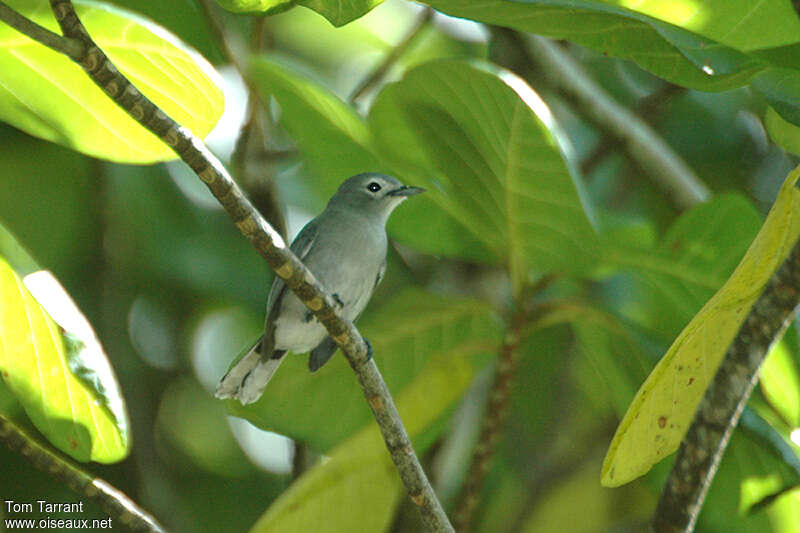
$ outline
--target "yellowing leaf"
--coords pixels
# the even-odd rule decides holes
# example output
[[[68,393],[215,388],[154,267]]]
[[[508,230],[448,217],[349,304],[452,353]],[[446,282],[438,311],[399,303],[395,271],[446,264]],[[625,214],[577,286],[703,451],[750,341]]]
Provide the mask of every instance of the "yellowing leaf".
[[[128,424],[124,406],[112,371],[90,326],[51,274],[40,270],[21,279],[6,261],[0,258],[0,372],[5,383],[20,403],[33,423],[53,445],[77,460],[108,463],[122,460],[129,452]],[[51,310],[53,319],[43,306]]]
[[[363,531],[385,531],[393,516],[395,506],[401,493],[400,479],[374,422],[370,421],[365,428],[333,450],[329,459],[307,472],[271,506],[252,528],[251,533],[260,533],[294,531],[313,531],[317,533]],[[451,352],[446,355],[440,354],[429,361],[417,377],[398,397],[397,406],[410,436],[415,437],[432,425],[463,393],[474,377],[476,370],[462,352]]]
[[[603,464],[601,483],[607,486],[619,486],[644,474],[656,463],[677,449],[717,368],[745,318],[771,276],[787,255],[800,234],[800,193],[795,186],[800,176],[799,166],[787,178],[763,226],[733,274],[684,329],[638,391],[615,435]]]

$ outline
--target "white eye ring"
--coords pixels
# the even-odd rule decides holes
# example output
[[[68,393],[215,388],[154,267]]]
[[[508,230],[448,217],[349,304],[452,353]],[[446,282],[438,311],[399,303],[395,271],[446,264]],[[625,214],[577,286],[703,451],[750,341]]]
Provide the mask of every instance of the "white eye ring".
[[[367,189],[371,192],[375,193],[381,190],[381,185],[376,182],[372,182],[368,184]]]

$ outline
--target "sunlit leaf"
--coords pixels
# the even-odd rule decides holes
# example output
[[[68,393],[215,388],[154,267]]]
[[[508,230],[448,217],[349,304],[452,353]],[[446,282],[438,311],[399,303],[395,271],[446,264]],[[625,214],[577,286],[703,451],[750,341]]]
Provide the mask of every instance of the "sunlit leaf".
[[[414,290],[402,293],[377,310],[366,315],[358,328],[372,343],[376,360],[391,390],[396,394],[404,390],[430,359],[444,356],[462,358],[479,368],[494,351],[499,334],[499,326],[489,304],[477,300],[446,298]],[[307,357],[290,354],[268,386],[259,402],[245,407],[234,400],[228,402],[229,412],[247,419],[258,427],[278,432],[307,443],[325,452],[350,436],[371,419],[371,414],[349,366],[342,355],[338,354],[318,372],[311,374],[307,367]],[[337,420],[335,424],[326,423],[333,417]]]
[[[652,465],[676,450],[688,427],[699,403],[721,360],[753,304],[760,295],[764,286],[790,250],[800,234],[800,192],[794,187],[800,177],[799,167],[788,176],[764,224],[739,265],[725,284],[704,306],[681,333],[639,390],[621,423],[607,453],[602,472],[602,484],[609,486],[621,485],[647,472]]]
[[[92,460],[107,463],[119,461],[127,455],[130,446],[127,413],[114,374],[90,325],[55,278],[48,271],[38,270],[20,276],[2,256],[15,256],[15,264],[33,262],[29,257],[19,260],[20,255],[28,255],[17,245],[0,248],[0,369],[3,379],[36,427],[59,449],[80,461]],[[4,243],[13,242],[13,238],[0,227]]]
[[[751,36],[755,31],[734,32],[733,21],[747,16],[748,10],[743,0],[738,3],[734,11],[745,15],[724,17],[724,27],[715,27],[711,37],[699,34],[691,16],[687,18],[683,27],[670,24],[638,10],[640,3],[643,11],[657,4],[652,2],[626,3],[626,7],[615,6],[612,2],[563,0],[531,1],[494,0],[482,2],[467,0],[427,0],[428,4],[448,14],[555,38],[569,40],[609,55],[630,59],[646,70],[677,84],[703,90],[724,90],[745,84],[755,74],[766,67],[766,63],[757,57],[743,52],[764,42],[785,44],[798,41],[795,15],[783,16],[783,9],[776,14],[772,13],[760,31],[772,35],[773,26],[780,36],[773,40],[766,36],[759,42]],[[658,10],[670,21],[684,10],[672,9],[677,2],[656,2],[664,8]],[[718,40],[727,29],[736,45]],[[713,4],[714,13],[721,11],[723,2]],[[690,10],[700,3],[692,2]]]
[[[253,528],[252,533],[295,531],[332,532],[337,531],[384,531],[393,517],[395,505],[402,494],[400,479],[375,424],[370,421],[366,427],[332,451],[329,459],[307,472],[284,493],[266,512]],[[417,376],[396,398],[399,413],[411,438],[415,438],[442,415],[461,395],[472,380],[476,369],[463,354],[453,352],[433,357],[421,368]],[[354,502],[361,509],[369,512],[354,512]],[[417,444],[416,449],[419,454],[422,448]]]
[[[784,339],[773,348],[766,358],[760,371],[759,378],[760,387],[766,399],[781,416],[790,427],[800,427],[800,373],[790,348]]]
[[[774,530],[784,532],[796,532],[800,523],[800,488],[797,488],[781,496],[774,502],[767,511],[771,520]]]
[[[233,12],[246,13],[253,13],[276,14],[298,5],[306,7],[315,11],[323,16],[334,26],[342,26],[359,18],[384,1],[382,0],[216,0],[221,6]]]
[[[217,3],[222,7],[233,12],[240,13],[262,13],[267,15],[279,13],[293,7],[298,2],[295,0],[217,0]]]
[[[0,118],[31,134],[63,145],[93,156],[120,162],[149,163],[177,157],[164,143],[133,120],[97,87],[80,67],[65,56],[31,40],[5,24],[0,24]],[[200,56],[187,48],[165,30],[129,12],[101,3],[75,1],[77,13],[94,39],[120,70],[148,97],[174,119],[200,137],[204,137],[216,123],[223,110],[223,97],[213,68]],[[9,4],[19,12],[51,30],[61,33],[46,0],[10,0]]]
[[[361,17],[375,7],[383,2],[383,0],[299,0],[299,4],[314,10],[322,15],[335,26],[341,26]]]
[[[784,2],[771,0],[755,3],[748,0],[704,0],[700,2],[693,0],[647,0],[633,2],[629,0],[605,0],[601,3],[615,5],[675,25],[742,50],[753,50],[785,45],[797,41],[800,24],[791,7]]]
[[[529,280],[535,271],[558,271],[581,272],[593,267],[597,258],[597,238],[590,221],[590,209],[570,168],[571,148],[545,105],[524,81],[509,72],[485,64],[456,61],[434,61],[409,71],[402,80],[384,88],[370,112],[369,121],[382,154],[386,154],[416,182],[429,188],[428,196],[444,211],[448,213],[497,257],[508,263],[513,284],[518,288]]]

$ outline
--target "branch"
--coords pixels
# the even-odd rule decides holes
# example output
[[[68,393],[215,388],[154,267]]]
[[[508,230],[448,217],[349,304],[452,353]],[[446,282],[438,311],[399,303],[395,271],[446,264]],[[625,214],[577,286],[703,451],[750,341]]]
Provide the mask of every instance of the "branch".
[[[336,303],[311,273],[288,248],[282,238],[253,207],[219,161],[214,157],[197,137],[174,121],[148,99],[125,78],[92,40],[77,16],[70,0],[49,0],[55,16],[65,35],[84,44],[84,53],[74,59],[100,88],[134,119],[156,135],[187,163],[206,185],[228,213],[236,225],[273,270],[311,311],[342,350],[354,371],[381,430],[386,445],[412,500],[417,506],[427,527],[436,532],[453,530],[421,466],[386,385],[373,359],[369,358],[365,342],[354,326],[340,315]]]
[[[461,532],[470,531],[473,512],[478,502],[485,477],[489,470],[490,463],[500,437],[500,433],[507,411],[510,389],[510,383],[515,373],[521,329],[524,325],[526,314],[521,311],[516,311],[511,320],[511,324],[501,346],[494,378],[489,394],[489,402],[484,414],[476,447],[453,516],[456,529]]]
[[[259,93],[246,68],[241,62],[228,42],[225,31],[212,0],[198,0],[198,6],[223,55],[239,73],[248,91],[247,120],[240,131],[229,164],[232,171],[242,185],[257,208],[282,237],[287,235],[286,220],[279,201],[277,188],[269,166],[269,162],[292,155],[292,151],[280,151],[270,150],[267,143],[267,106],[262,100]],[[250,52],[256,53],[260,52],[265,17],[250,17],[254,24],[254,38],[250,43]]]
[[[661,88],[642,98],[638,101],[633,110],[637,116],[650,126],[655,126],[659,113],[665,102],[677,94],[683,93],[688,90],[684,87],[666,82]],[[581,171],[584,176],[589,176],[600,162],[614,150],[625,146],[620,139],[603,135],[590,154],[581,163]]]
[[[375,69],[361,81],[351,94],[348,101],[352,103],[357,100],[384,77],[388,71],[396,62],[410,47],[419,36],[423,30],[433,18],[434,12],[433,8],[427,7],[400,43],[393,47],[391,51]]]
[[[653,527],[657,533],[693,531],[704,500],[729,441],[757,379],[760,366],[773,343],[778,341],[791,320],[800,299],[800,241],[797,241],[787,258],[771,278],[764,291],[754,305],[722,361],[711,385],[701,401],[692,424],[682,442],[670,476],[662,493],[653,520]]]
[[[153,517],[139,507],[123,493],[105,481],[90,474],[47,448],[5,416],[0,415],[0,438],[11,450],[19,453],[31,462],[38,469],[58,479],[71,489],[95,502],[111,516],[126,527],[134,531],[157,533],[163,533],[164,529]]]
[[[524,63],[514,70],[529,79],[534,87],[547,83],[556,91],[565,97],[588,119],[607,134],[620,142],[630,158],[638,164],[655,184],[665,192],[677,207],[684,209],[709,199],[710,191],[685,163],[650,127],[629,110],[616,102],[584,72],[581,66],[568,54],[550,40],[535,36],[525,39],[519,34],[510,30],[495,28],[492,33],[504,45],[511,47]]]
[[[79,56],[83,51],[83,44],[76,40],[72,39],[56,34],[21,15],[6,4],[0,0],[0,19],[21,33],[42,44],[56,51],[64,54],[72,58]]]

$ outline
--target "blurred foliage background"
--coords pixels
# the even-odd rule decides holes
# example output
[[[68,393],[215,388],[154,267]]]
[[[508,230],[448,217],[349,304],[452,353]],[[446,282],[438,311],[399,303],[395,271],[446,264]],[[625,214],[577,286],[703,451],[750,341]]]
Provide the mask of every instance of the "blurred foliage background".
[[[474,531],[634,531],[650,517],[669,466],[661,463],[648,475],[618,490],[599,486],[600,466],[618,420],[652,366],[741,258],[783,181],[799,160],[771,141],[763,125],[764,98],[748,86],[710,93],[676,86],[624,60],[565,41],[558,44],[612,98],[642,117],[712,191],[713,200],[689,211],[671,201],[605,130],[543,73],[518,68],[520,45],[495,28],[437,13],[405,0],[387,0],[359,19],[337,29],[311,9],[297,8],[263,18],[239,15],[197,1],[114,1],[163,25],[212,62],[224,80],[226,113],[208,140],[209,147],[227,162],[267,218],[293,235],[322,208],[333,187],[355,171],[409,169],[401,178],[415,185],[413,153],[404,160],[403,128],[391,121],[391,108],[403,95],[377,97],[381,87],[418,67],[420,82],[403,94],[438,90],[423,74],[443,72],[434,59],[489,60],[515,70],[543,97],[575,151],[565,154],[592,212],[588,218],[612,240],[645,251],[643,255],[709,275],[713,286],[695,285],[676,274],[636,268],[632,261],[582,266],[580,254],[572,255],[577,276],[531,261],[542,276],[529,282],[508,276],[489,239],[429,231],[441,227],[431,202],[402,206],[394,216],[388,272],[359,326],[375,347],[377,359],[402,407],[414,414],[405,420],[446,508],[456,506],[484,413],[500,341],[511,319],[514,294],[536,287],[528,329],[523,328],[509,391],[508,415],[474,515]],[[417,531],[420,526],[387,462],[359,439],[372,421],[342,356],[313,376],[306,374],[304,357],[287,363],[257,409],[227,408],[275,434],[230,415],[211,393],[232,358],[259,334],[271,273],[193,174],[179,161],[139,167],[94,159],[0,123],[0,221],[62,282],[94,327],[117,374],[130,416],[133,442],[130,457],[115,465],[87,465],[176,531],[272,531],[308,530]],[[754,419],[735,437],[701,518],[699,531],[798,531],[800,520],[797,450],[787,436],[800,425],[797,336],[793,327],[780,346],[780,362],[767,368],[773,388],[756,393]],[[324,117],[338,116],[323,104],[334,95],[345,101],[413,28],[420,29],[380,81],[358,98],[351,108],[369,116],[370,144],[399,152],[375,164],[358,139],[334,140]],[[78,501],[77,497],[13,453],[0,448],[0,495],[20,501]],[[455,69],[437,83],[461,79],[465,111],[483,106],[477,74]],[[275,502],[306,470],[329,469],[287,498],[305,504],[299,519]],[[270,112],[250,112],[247,86],[230,61],[234,56]],[[234,156],[235,141],[248,118],[257,122],[255,156],[243,142]],[[558,222],[580,229],[584,215],[562,215]],[[307,102],[323,102],[316,116]],[[104,515],[89,504],[87,517]],[[249,64],[254,52],[268,57]]]

